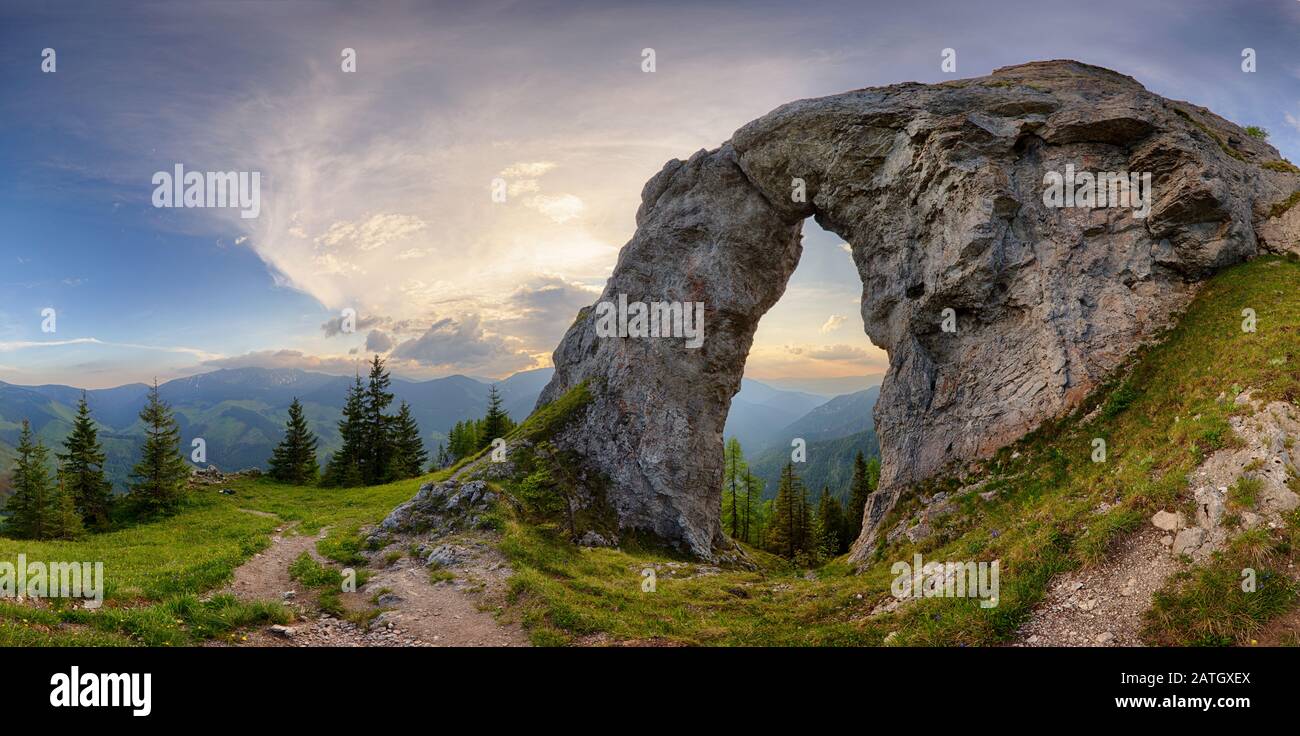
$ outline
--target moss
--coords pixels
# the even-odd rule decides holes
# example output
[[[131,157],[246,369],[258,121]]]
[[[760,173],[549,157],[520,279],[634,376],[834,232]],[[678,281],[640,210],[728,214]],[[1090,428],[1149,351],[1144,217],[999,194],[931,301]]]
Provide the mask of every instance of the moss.
[[[1296,191],[1289,196],[1286,200],[1275,204],[1270,208],[1269,217],[1274,218],[1280,217],[1296,205],[1300,203],[1300,191]]]
[[[1246,160],[1243,154],[1228,145],[1221,136],[1188,112],[1180,108],[1174,108],[1175,112],[1188,121],[1215,142],[1223,152],[1236,159],[1242,161]]]
[[[1290,161],[1283,159],[1282,160],[1270,161],[1260,164],[1263,168],[1284,173],[1300,174],[1300,168],[1291,163]]]

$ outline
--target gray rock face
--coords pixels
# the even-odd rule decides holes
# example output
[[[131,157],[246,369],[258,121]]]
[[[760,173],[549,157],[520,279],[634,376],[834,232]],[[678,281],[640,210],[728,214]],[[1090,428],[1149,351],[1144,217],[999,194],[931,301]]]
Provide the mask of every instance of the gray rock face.
[[[467,482],[449,481],[421,486],[413,498],[395,508],[368,537],[368,543],[375,546],[386,544],[394,535],[429,532],[440,534],[459,528],[472,527],[477,523],[480,514],[490,510],[498,496],[481,479]]]
[[[593,399],[555,441],[581,458],[584,472],[607,479],[605,497],[625,529],[646,530],[710,559],[723,541],[719,523],[723,425],[760,317],[780,298],[801,254],[801,222],[810,216],[848,241],[863,285],[862,316],[869,339],[889,353],[890,366],[874,414],[882,451],[881,492],[874,494],[856,551],[859,557],[873,544],[875,527],[909,485],[955,465],[983,457],[1073,406],[1188,302],[1198,281],[1267,247],[1282,251],[1296,244],[1261,241],[1259,228],[1284,239],[1292,224],[1268,219],[1269,207],[1300,187],[1300,177],[1259,166],[1280,159],[1275,149],[1203,108],[1153,95],[1128,76],[1075,62],[1053,60],[1000,69],[988,77],[931,85],[903,84],[790,103],[745,126],[720,148],[670,162],[644,187],[635,235],[622,251],[600,302],[704,302],[704,344],[691,349],[682,338],[599,337],[596,309],[583,310],[554,353],[556,374],[539,399],[543,405],[585,381]],[[1044,174],[1068,170],[1151,173],[1153,201],[1144,219],[1131,208],[1051,207],[1044,203]],[[942,329],[945,316],[955,317],[956,331]]]

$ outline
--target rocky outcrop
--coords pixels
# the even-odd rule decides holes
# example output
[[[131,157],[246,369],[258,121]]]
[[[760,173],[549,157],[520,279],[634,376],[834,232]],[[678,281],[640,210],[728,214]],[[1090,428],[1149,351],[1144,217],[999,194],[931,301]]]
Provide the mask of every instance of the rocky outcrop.
[[[645,185],[636,226],[599,301],[703,303],[705,336],[698,348],[679,337],[605,337],[598,330],[601,309],[583,310],[554,353],[555,375],[538,402],[544,405],[583,383],[593,397],[554,442],[579,458],[584,473],[607,484],[603,496],[624,528],[651,532],[709,559],[723,540],[719,524],[723,426],[760,318],[780,297],[801,253],[801,223],[807,216],[846,239],[863,284],[862,315],[868,337],[889,353],[890,366],[874,413],[884,461],[880,490],[872,500],[857,553],[873,544],[875,527],[910,484],[993,451],[1078,402],[1188,302],[1198,280],[1269,247],[1286,251],[1291,227],[1268,213],[1300,186],[1273,148],[1203,108],[1154,95],[1128,76],[1067,60],[1002,68],[988,77],[931,85],[909,83],[793,102],[743,127],[722,147],[670,162]],[[1150,173],[1152,194],[1148,213],[1129,207],[1054,207],[1044,202],[1045,175],[1070,171]],[[1256,235],[1260,227],[1275,235],[1267,244]]]
[[[484,515],[491,511],[499,496],[482,480],[463,482],[450,480],[444,482],[423,484],[413,498],[397,507],[368,535],[367,543],[372,549],[386,545],[399,535],[428,534],[434,538],[456,530],[477,528]],[[421,554],[443,564],[446,560],[435,560],[429,555]]]

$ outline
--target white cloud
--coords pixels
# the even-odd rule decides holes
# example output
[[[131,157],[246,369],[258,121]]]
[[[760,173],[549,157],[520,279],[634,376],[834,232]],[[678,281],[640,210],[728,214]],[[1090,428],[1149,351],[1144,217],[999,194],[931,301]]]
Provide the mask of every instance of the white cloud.
[[[333,223],[324,234],[316,238],[316,244],[331,248],[335,248],[346,245],[363,252],[384,248],[392,243],[401,241],[426,228],[426,223],[419,218],[411,215],[388,214],[376,214],[363,221]]]
[[[831,314],[826,321],[818,330],[823,334],[828,334],[838,329],[844,322],[846,318],[844,316]]]
[[[585,204],[581,198],[571,194],[564,194],[560,195],[540,195],[529,198],[526,202],[527,206],[541,213],[554,222],[559,224],[563,224],[580,216],[585,211]]]
[[[557,164],[551,161],[537,161],[535,162],[518,162],[501,171],[500,175],[507,179],[536,179],[556,168]]]

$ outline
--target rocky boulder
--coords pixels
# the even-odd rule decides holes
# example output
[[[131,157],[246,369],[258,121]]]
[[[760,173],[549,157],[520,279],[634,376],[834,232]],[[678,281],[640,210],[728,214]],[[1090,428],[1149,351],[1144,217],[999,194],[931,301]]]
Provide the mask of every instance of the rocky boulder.
[[[910,484],[994,452],[1049,418],[1069,410],[1187,304],[1199,280],[1268,248],[1286,251],[1293,223],[1276,210],[1300,185],[1272,147],[1200,106],[1160,98],[1126,75],[1072,61],[1049,61],[999,69],[987,77],[929,85],[909,83],[790,103],[743,127],[722,147],[670,162],[644,186],[635,235],[624,248],[596,308],[583,309],[554,353],[555,375],[538,402],[541,406],[584,384],[593,397],[554,441],[580,458],[582,471],[607,483],[604,496],[623,528],[649,532],[707,559],[724,542],[719,523],[723,426],[760,318],[781,296],[801,254],[801,223],[807,216],[846,239],[863,285],[861,312],[868,337],[888,352],[890,364],[875,411],[883,465],[880,493],[874,494],[856,551],[859,557],[874,544],[876,526]],[[703,344],[676,337],[609,337],[599,330],[601,307],[621,302],[703,304]],[[1151,174],[1148,207],[1058,207],[1044,197],[1048,174],[1070,171]]]

